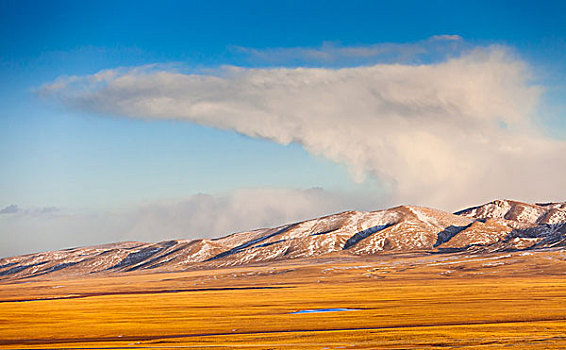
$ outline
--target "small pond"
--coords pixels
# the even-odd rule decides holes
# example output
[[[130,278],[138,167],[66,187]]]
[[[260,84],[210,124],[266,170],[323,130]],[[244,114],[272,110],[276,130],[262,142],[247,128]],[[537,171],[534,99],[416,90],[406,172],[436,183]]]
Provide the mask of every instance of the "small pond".
[[[340,308],[327,308],[323,309],[315,309],[301,310],[289,313],[292,314],[299,314],[312,313],[331,312],[335,312],[354,311],[359,311],[360,309]]]

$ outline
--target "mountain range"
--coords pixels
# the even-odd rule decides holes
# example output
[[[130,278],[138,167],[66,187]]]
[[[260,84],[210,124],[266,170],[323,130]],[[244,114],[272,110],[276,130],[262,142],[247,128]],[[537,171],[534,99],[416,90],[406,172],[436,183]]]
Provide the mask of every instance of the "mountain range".
[[[556,247],[566,247],[566,202],[530,204],[511,200],[496,200],[486,204],[452,213],[430,208],[411,206],[403,206],[377,211],[349,211],[277,227],[236,233],[218,239],[172,240],[155,243],[123,242],[17,256],[0,259],[0,279],[17,279],[42,276],[80,275],[140,271],[180,271],[190,269],[265,263],[287,259],[310,258],[325,256],[359,256],[407,253],[426,254],[437,254],[461,252],[473,252],[479,254],[493,252],[546,249]]]

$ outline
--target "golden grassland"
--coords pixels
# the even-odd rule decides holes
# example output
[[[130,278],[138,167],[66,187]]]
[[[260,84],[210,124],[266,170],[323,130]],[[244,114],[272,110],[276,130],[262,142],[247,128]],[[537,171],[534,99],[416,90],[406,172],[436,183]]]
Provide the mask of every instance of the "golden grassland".
[[[458,254],[444,255],[383,256],[360,258],[350,258],[336,255],[315,260],[297,260],[266,265],[177,272],[108,274],[77,278],[62,275],[32,279],[0,282],[0,348],[5,349],[176,349],[180,348],[307,349],[339,348],[354,349],[435,349],[454,347],[469,349],[525,348],[566,349],[566,255],[563,249],[529,254],[516,253],[473,256]],[[291,314],[300,309],[348,308],[356,311]]]

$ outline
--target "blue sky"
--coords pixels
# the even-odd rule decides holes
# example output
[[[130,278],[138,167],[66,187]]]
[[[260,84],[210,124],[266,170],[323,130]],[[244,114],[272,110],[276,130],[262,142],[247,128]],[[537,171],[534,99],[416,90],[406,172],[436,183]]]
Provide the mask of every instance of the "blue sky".
[[[559,1],[225,1],[0,1],[0,158],[0,209],[16,204],[19,210],[0,219],[0,234],[12,237],[13,247],[2,253],[24,251],[25,240],[16,242],[14,235],[25,235],[31,241],[34,236],[25,232],[37,228],[18,222],[32,215],[37,222],[41,208],[58,208],[60,214],[111,210],[134,211],[141,206],[164,201],[182,202],[199,193],[227,198],[240,189],[285,189],[304,192],[315,187],[337,195],[324,210],[375,209],[408,201],[453,210],[474,200],[427,199],[427,195],[389,195],[390,191],[402,193],[406,179],[396,173],[379,170],[387,159],[351,159],[344,150],[307,136],[287,142],[282,135],[225,120],[202,119],[184,114],[172,121],[158,112],[139,116],[111,105],[90,97],[88,106],[74,98],[67,85],[54,95],[43,94],[41,88],[69,76],[87,77],[103,70],[159,64],[154,70],[182,73],[180,84],[193,72],[207,77],[224,76],[218,68],[226,65],[254,69],[289,68],[316,68],[329,69],[370,66],[374,64],[434,65],[477,49],[504,48],[506,58],[502,62],[528,66],[528,84],[542,88],[529,122],[535,121],[546,141],[566,140],[566,3]],[[98,242],[93,233],[85,232],[81,239],[58,236],[57,245],[68,245]],[[533,188],[532,192],[521,194],[525,200],[554,198],[551,189]],[[389,54],[350,56],[349,49],[391,50]],[[253,224],[278,224],[277,220],[293,220],[295,215],[278,215]],[[486,191],[480,199],[491,199],[514,192]],[[69,231],[78,227],[61,223],[51,230]],[[566,161],[554,155],[541,164]],[[181,226],[166,234],[185,234]],[[117,241],[125,236],[118,234],[104,238]],[[215,229],[230,230],[242,227],[226,225]],[[429,183],[407,186],[412,191]],[[304,213],[308,215],[325,214],[321,210]],[[128,70],[123,76],[140,77]],[[57,248],[45,244],[34,249]],[[268,97],[260,96],[261,101],[272,103]],[[227,85],[234,83],[236,78],[227,78]],[[120,224],[107,230],[118,232]],[[227,97],[214,95],[214,102]],[[88,92],[97,87],[82,86]],[[137,227],[135,220],[127,224]]]

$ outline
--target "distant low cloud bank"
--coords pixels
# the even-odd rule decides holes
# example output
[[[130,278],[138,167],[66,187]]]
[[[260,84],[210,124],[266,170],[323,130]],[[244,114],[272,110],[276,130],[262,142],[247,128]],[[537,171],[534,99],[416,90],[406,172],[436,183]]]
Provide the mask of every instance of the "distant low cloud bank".
[[[9,205],[1,209],[0,210],[0,215],[3,214],[12,214],[17,213],[19,209],[17,205]]]
[[[376,209],[382,204],[369,196],[338,193],[330,192],[320,188],[304,189],[252,188],[217,195],[207,194],[197,194],[176,200],[169,200],[145,203],[126,210],[107,211],[103,210],[73,211],[66,210],[48,211],[18,209],[17,205],[11,205],[4,208],[0,217],[1,238],[0,257],[4,257],[47,250],[56,250],[71,247],[130,240],[141,241],[155,241],[175,239],[190,239],[219,237],[234,232],[281,225],[351,209]],[[35,213],[31,217],[25,213]]]
[[[386,63],[339,68],[286,67],[250,68],[227,66],[195,73],[187,73],[154,67],[106,70],[89,76],[63,77],[39,89],[42,95],[59,100],[71,108],[112,115],[146,119],[176,119],[265,139],[284,145],[292,142],[300,144],[309,152],[347,165],[354,180],[375,179],[386,185],[389,203],[411,203],[453,209],[497,198],[519,198],[524,200],[559,199],[566,197],[566,142],[546,137],[537,121],[536,112],[542,87],[532,85],[529,67],[502,46],[469,49],[457,57],[427,64]],[[462,41],[458,36],[441,36],[430,40],[446,42]]]

